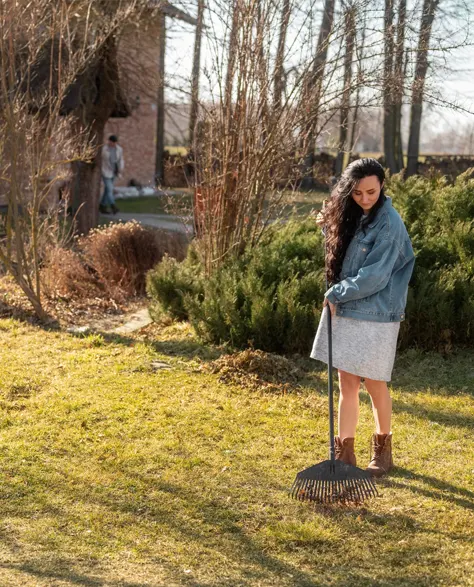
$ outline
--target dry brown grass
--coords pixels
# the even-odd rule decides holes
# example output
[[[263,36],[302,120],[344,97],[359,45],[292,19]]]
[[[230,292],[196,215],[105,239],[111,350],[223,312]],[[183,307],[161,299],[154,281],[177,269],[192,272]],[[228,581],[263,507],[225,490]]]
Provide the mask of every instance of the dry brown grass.
[[[160,261],[165,253],[180,260],[185,257],[187,246],[187,239],[185,235],[144,227],[134,221],[121,224],[113,224],[91,231],[88,235],[77,240],[75,250],[61,247],[49,249],[42,273],[44,293],[50,299],[75,299],[104,298],[113,300],[118,303],[124,303],[127,299],[144,295],[146,273]]]
[[[44,292],[47,297],[51,299],[62,298],[84,298],[100,296],[103,290],[94,274],[86,268],[84,261],[81,257],[78,252],[61,247],[58,247],[49,249],[44,268],[42,272],[42,279]]]

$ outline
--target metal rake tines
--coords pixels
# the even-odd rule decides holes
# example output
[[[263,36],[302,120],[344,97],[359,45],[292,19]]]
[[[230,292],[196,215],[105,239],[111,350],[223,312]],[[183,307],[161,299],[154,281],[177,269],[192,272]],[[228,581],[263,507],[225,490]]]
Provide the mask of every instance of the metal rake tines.
[[[373,480],[366,471],[339,461],[332,461],[328,460],[298,473],[290,491],[291,496],[295,499],[313,501],[319,503],[362,503],[365,499],[379,495]]]
[[[349,479],[344,481],[334,480],[320,481],[322,480],[296,480],[291,489],[291,496],[296,499],[303,501],[311,501],[319,503],[358,503],[362,502],[366,499],[377,495],[377,491],[374,483],[369,480],[355,479]]]

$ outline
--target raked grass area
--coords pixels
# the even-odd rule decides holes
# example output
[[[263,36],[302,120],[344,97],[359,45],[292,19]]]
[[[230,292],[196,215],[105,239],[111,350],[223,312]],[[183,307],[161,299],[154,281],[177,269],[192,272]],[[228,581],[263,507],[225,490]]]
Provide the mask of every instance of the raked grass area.
[[[0,320],[0,586],[193,586],[302,586],[474,586],[474,351],[463,351],[448,357],[411,351],[398,357],[392,387],[394,411],[393,423],[395,471],[379,485],[380,496],[361,507],[317,507],[291,500],[286,493],[298,470],[327,458],[327,421],[326,374],[308,359],[309,372],[300,391],[284,394],[251,391],[219,382],[218,375],[200,372],[199,365],[218,356],[220,350],[199,345],[186,324],[151,329],[148,336],[124,338],[95,334],[79,337],[62,332],[47,331],[8,319]],[[356,448],[360,466],[367,465],[372,419],[367,393],[361,392],[361,417]],[[152,361],[165,361],[171,368],[154,370]]]

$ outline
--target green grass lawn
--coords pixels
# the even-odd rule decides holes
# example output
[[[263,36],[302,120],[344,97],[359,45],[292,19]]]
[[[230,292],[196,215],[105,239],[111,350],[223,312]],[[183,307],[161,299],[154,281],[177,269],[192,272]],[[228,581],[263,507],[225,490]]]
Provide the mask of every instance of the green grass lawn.
[[[183,194],[168,196],[147,196],[132,198],[121,199],[116,202],[122,212],[140,214],[188,214],[192,208],[192,195],[190,190],[183,190]],[[300,216],[308,214],[312,209],[320,209],[323,199],[327,198],[328,194],[324,192],[287,192],[284,197],[284,201],[280,207],[283,216],[287,216],[294,212]]]
[[[131,198],[126,198],[117,200],[117,205],[122,212],[130,213],[151,214],[174,214],[185,213],[192,208],[192,196],[190,192],[183,190],[182,194],[170,196],[146,196]]]
[[[474,585],[474,353],[468,350],[449,357],[409,352],[398,358],[393,383],[395,471],[379,485],[380,496],[361,507],[315,507],[289,499],[286,492],[298,471],[327,457],[326,377],[324,371],[310,370],[300,391],[286,394],[249,391],[219,382],[218,375],[198,371],[200,363],[218,356],[219,350],[201,346],[185,324],[153,329],[149,337],[124,338],[90,335],[80,338],[62,332],[46,331],[5,318],[0,323],[2,358],[0,365],[0,469],[0,586],[218,586],[461,586]],[[357,449],[360,466],[367,464],[372,418],[367,394],[363,391]],[[153,371],[151,361],[167,361],[170,369]],[[313,370],[316,362],[305,362]]]

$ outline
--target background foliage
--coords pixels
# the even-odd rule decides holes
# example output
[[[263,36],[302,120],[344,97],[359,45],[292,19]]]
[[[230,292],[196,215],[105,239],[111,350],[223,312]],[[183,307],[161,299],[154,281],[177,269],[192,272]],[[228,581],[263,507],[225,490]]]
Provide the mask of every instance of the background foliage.
[[[246,250],[242,256],[230,259],[210,276],[205,278],[197,246],[192,246],[184,263],[166,257],[148,276],[148,292],[151,299],[151,312],[156,320],[164,313],[178,319],[188,319],[202,340],[217,343],[225,342],[237,348],[249,346],[269,351],[308,353],[319,321],[324,292],[323,253],[322,234],[312,218],[301,220],[294,218],[286,224],[275,224],[257,246]],[[390,178],[388,190],[410,233],[416,256],[415,270],[410,284],[407,305],[407,319],[402,325],[399,343],[402,348],[413,346],[425,349],[449,350],[453,344],[472,344],[474,320],[474,180],[468,172],[457,179],[453,186],[441,177],[424,178],[413,177],[404,182],[400,176]]]

